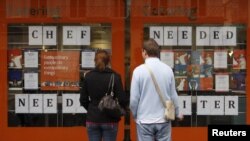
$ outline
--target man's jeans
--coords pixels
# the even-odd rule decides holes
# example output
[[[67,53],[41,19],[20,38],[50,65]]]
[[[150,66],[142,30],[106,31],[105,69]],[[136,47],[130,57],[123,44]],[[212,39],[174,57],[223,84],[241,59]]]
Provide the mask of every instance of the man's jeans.
[[[138,141],[171,141],[171,122],[167,122],[165,123],[160,123],[148,124],[144,124],[140,123],[139,125],[137,122],[137,137]]]
[[[116,141],[118,126],[118,124],[108,123],[98,124],[94,124],[90,123],[89,125],[88,123],[86,124],[88,135],[89,141],[101,141],[103,138],[103,141]]]

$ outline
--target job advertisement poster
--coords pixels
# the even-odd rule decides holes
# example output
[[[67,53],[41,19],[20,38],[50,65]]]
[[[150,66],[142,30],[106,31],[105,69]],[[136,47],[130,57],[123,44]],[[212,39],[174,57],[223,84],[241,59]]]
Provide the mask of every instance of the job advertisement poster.
[[[81,54],[81,67],[84,68],[94,68],[95,66],[94,60],[95,56],[95,52],[93,51],[83,51]]]
[[[79,61],[80,53],[77,51],[51,51],[47,52],[41,52],[41,89],[44,90],[79,90]]]
[[[24,73],[24,89],[30,90],[34,90],[38,89],[38,73],[34,72],[26,72],[28,73]]]
[[[228,65],[227,60],[227,51],[215,51],[214,54],[214,68],[220,68],[224,69],[222,68],[226,69],[227,67],[227,63]]]
[[[160,57],[161,61],[162,61],[166,64],[172,68],[174,68],[174,53],[171,51],[164,50],[160,52]]]
[[[27,68],[38,68],[38,52],[36,51],[25,51],[24,54],[24,67]]]
[[[215,90],[218,91],[229,91],[229,75],[227,74],[217,74],[215,77]]]

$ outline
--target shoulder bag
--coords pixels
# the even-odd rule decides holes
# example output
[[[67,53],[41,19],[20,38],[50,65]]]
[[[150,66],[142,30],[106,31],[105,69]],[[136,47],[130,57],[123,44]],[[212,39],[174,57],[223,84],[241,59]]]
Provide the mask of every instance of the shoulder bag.
[[[124,115],[125,114],[125,110],[121,107],[118,100],[115,96],[113,89],[114,85],[114,79],[115,75],[112,73],[109,83],[108,89],[105,95],[106,96],[103,96],[98,105],[98,108],[110,117],[113,118],[117,119]]]
[[[161,90],[160,89],[158,83],[157,83],[154,75],[150,68],[145,64],[145,65],[148,70],[150,74],[154,84],[157,92],[161,100],[161,101],[165,108],[164,115],[167,120],[175,120],[175,107],[172,101],[173,100],[164,100],[164,97]]]

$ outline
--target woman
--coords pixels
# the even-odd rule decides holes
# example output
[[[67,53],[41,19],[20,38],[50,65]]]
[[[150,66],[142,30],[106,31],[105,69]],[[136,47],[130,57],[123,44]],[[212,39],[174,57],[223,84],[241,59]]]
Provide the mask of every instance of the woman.
[[[120,75],[116,73],[108,67],[110,60],[108,53],[104,50],[97,50],[95,57],[95,69],[87,73],[84,78],[82,85],[80,101],[81,105],[84,106],[87,111],[87,115],[86,124],[88,135],[89,141],[101,141],[103,138],[103,141],[116,141],[117,132],[118,128],[118,123],[121,118],[114,118],[110,117],[103,112],[98,108],[98,104],[109,88],[109,84],[112,73],[115,76],[114,81],[114,92],[121,106],[125,107],[128,103],[128,98],[123,90],[121,79]]]

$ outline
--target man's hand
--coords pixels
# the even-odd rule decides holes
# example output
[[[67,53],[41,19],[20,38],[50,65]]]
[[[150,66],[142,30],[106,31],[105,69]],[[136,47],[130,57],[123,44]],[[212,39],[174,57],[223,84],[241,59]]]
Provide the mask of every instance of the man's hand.
[[[178,121],[182,121],[184,118],[184,116],[183,115],[179,113],[177,117],[176,117]]]

